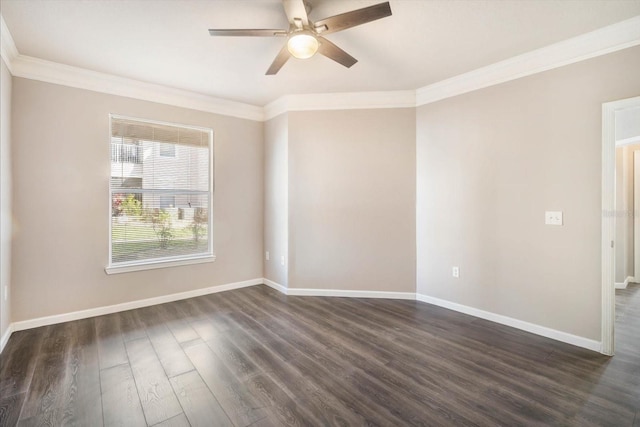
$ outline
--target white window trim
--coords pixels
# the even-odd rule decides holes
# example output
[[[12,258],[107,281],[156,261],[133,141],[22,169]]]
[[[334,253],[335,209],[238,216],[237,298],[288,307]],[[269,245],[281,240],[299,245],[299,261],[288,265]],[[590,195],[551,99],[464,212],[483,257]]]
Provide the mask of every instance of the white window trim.
[[[110,275],[115,274],[139,271],[172,267],[213,262],[217,259],[214,253],[213,255],[199,256],[194,256],[189,258],[183,257],[179,259],[160,259],[147,261],[140,263],[123,263],[115,265],[111,265],[105,268],[105,272]]]
[[[214,251],[213,238],[214,234],[213,213],[214,205],[213,200],[215,184],[213,180],[214,176],[214,136],[212,128],[201,127],[169,122],[151,120],[128,116],[113,114],[109,114],[108,141],[111,142],[112,124],[112,120],[116,119],[133,120],[146,123],[179,127],[207,132],[209,135],[209,204],[208,227],[209,231],[208,248],[206,254],[198,254],[190,256],[161,258],[139,261],[112,264],[112,198],[111,185],[110,180],[108,195],[109,199],[108,206],[109,242],[108,261],[104,271],[107,275],[172,267],[213,262],[217,259]],[[107,143],[108,149],[108,158],[111,159],[111,145]]]

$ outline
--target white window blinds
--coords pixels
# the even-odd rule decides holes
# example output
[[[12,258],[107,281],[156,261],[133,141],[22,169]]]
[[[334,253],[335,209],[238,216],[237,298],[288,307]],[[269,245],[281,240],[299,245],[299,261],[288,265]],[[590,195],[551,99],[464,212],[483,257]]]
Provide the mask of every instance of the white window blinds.
[[[153,122],[111,116],[111,177],[110,181],[111,219],[110,266],[132,265],[192,259],[212,254],[211,218],[212,184],[212,130]]]

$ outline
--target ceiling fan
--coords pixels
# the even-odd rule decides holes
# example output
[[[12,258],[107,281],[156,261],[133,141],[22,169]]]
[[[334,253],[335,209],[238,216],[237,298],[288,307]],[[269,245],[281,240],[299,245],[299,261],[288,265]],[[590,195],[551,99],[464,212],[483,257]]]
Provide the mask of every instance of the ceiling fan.
[[[267,71],[266,75],[275,75],[291,56],[301,59],[311,58],[317,52],[339,63],[348,68],[354,65],[358,60],[322,36],[340,31],[392,15],[389,2],[382,3],[344,13],[313,22],[309,20],[308,14],[311,10],[311,5],[303,0],[282,0],[285,12],[290,24],[289,29],[209,29],[209,35],[214,36],[246,36],[269,37],[288,37],[287,42],[280,51]]]

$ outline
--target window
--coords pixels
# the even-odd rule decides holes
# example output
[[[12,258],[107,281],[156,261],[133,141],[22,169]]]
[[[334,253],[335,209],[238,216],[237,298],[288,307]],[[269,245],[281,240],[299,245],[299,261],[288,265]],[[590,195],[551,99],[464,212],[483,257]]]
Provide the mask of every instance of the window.
[[[176,155],[176,146],[175,144],[165,143],[161,143],[159,144],[160,156],[165,157],[175,157]]]
[[[161,196],[160,199],[160,208],[162,209],[171,208],[175,207],[175,196]]]
[[[111,142],[111,158],[112,162],[123,163],[133,163],[138,164],[142,162],[139,154],[140,150],[139,141],[131,140],[122,138]]]
[[[110,244],[108,273],[120,272],[214,260],[211,230],[212,214],[211,210],[213,182],[212,129],[200,128],[111,116],[111,176],[109,189],[111,205],[110,224]]]

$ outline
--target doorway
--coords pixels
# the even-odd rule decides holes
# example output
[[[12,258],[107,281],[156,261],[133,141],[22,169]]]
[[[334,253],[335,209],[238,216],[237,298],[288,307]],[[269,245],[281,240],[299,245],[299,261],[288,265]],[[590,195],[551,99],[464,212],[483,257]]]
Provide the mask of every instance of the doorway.
[[[602,344],[601,353],[608,355],[613,355],[615,351],[615,301],[616,245],[623,245],[624,241],[617,241],[616,232],[616,225],[619,213],[616,209],[616,142],[630,144],[635,141],[636,136],[640,137],[640,121],[632,121],[629,129],[621,127],[621,118],[635,113],[635,109],[640,110],[640,96],[628,99],[611,102],[603,104],[602,139],[602,239],[601,243],[602,265],[602,301],[601,324]],[[635,132],[634,125],[638,125],[637,136]],[[635,211],[632,219],[636,218]]]

